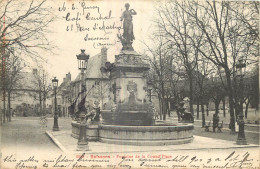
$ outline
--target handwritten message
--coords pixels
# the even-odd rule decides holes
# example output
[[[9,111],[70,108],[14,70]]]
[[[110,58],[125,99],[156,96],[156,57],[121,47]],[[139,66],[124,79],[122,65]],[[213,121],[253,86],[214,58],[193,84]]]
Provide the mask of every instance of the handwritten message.
[[[107,47],[115,45],[117,40],[115,34],[111,34],[114,32],[120,32],[121,28],[121,23],[117,21],[119,21],[119,17],[115,17],[112,10],[103,9],[97,5],[93,5],[93,3],[82,1],[76,1],[72,3],[63,2],[62,6],[58,7],[57,11],[58,10],[62,17],[63,22],[65,26],[64,29],[68,32],[78,33],[82,33],[84,41],[91,42],[94,48],[99,48],[103,46],[107,46]]]
[[[151,154],[120,155],[116,154],[110,155],[86,154],[85,153],[76,155],[73,157],[66,155],[59,155],[55,157],[49,158],[47,157],[43,160],[37,159],[37,156],[32,156],[26,157],[22,159],[18,159],[13,155],[8,155],[4,157],[2,161],[5,166],[11,166],[16,169],[31,168],[35,169],[38,168],[69,168],[73,169],[78,168],[114,168],[125,168],[129,169],[134,168],[238,168],[259,169],[259,162],[257,158],[252,155],[248,152],[242,153],[237,153],[235,150],[226,156],[218,157],[200,157],[200,155],[190,155],[186,154],[184,155],[156,154],[149,155]]]

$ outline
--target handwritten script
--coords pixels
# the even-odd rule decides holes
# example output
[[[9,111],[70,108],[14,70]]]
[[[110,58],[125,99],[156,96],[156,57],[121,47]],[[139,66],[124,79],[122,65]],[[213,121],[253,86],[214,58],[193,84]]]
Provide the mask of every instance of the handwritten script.
[[[93,3],[82,1],[76,1],[72,3],[63,2],[57,10],[58,10],[62,17],[64,28],[67,32],[70,32],[83,34],[84,41],[92,43],[94,48],[99,48],[103,46],[114,46],[116,43],[116,37],[111,33],[116,32],[120,32],[121,28],[121,23],[116,22],[119,21],[119,17],[117,18],[113,15],[112,10],[103,9],[97,5],[93,5]]]
[[[73,157],[66,155],[61,154],[57,156],[43,159],[39,159],[35,156],[31,156],[21,159],[17,159],[14,154],[8,155],[3,157],[2,161],[4,165],[9,167],[18,169],[29,168],[69,168],[73,169],[78,168],[119,168],[179,168],[242,168],[255,169],[259,168],[259,161],[252,155],[248,152],[242,153],[238,153],[234,151],[227,155],[228,156],[216,157],[217,156],[211,157],[203,158],[198,155],[174,155],[156,154],[148,155],[150,154],[130,155],[123,155],[113,154],[108,155],[88,154],[84,154],[86,153],[76,155]]]

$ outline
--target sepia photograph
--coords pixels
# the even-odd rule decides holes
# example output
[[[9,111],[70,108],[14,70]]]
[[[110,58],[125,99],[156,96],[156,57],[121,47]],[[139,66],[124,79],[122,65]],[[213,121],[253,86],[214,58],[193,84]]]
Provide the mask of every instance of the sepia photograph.
[[[238,169],[260,169],[259,128],[260,124],[259,107],[259,11],[260,1],[248,0],[234,1],[222,0],[64,0],[0,0],[0,134],[0,169],[104,169],[158,169],[162,168],[179,169]]]

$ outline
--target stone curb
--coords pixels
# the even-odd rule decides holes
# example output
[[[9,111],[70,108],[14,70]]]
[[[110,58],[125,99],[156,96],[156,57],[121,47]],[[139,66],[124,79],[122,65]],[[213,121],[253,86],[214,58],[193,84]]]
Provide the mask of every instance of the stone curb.
[[[182,148],[178,149],[174,149],[177,151],[190,151],[207,150],[230,150],[241,149],[248,148],[246,149],[253,148],[260,148],[259,146],[255,145],[250,145],[252,146],[247,146],[235,147],[237,146],[224,148],[219,147],[209,148],[197,148],[181,149]],[[115,154],[126,153],[124,154],[129,153],[138,153],[155,152],[171,152],[174,150],[141,150],[139,151],[134,151],[118,152],[120,151],[116,152],[98,152],[86,151],[83,153],[88,154]],[[82,153],[83,151],[76,151],[72,152],[74,151],[70,152],[75,154],[79,153]],[[235,142],[234,145],[236,145]]]
[[[185,149],[181,148],[175,149],[179,151],[181,150],[184,151],[194,151],[201,150],[224,149],[234,149],[251,148],[259,148],[259,145],[252,144],[242,145],[239,146],[234,143],[231,147],[227,147],[223,148],[219,147],[205,148],[189,148]],[[50,131],[46,131],[46,133],[53,141],[64,153],[69,154],[74,153],[72,154],[80,153],[82,152],[73,151],[70,151],[65,148],[58,140],[58,139],[54,137],[52,133]],[[87,154],[101,154],[99,153],[105,154],[110,153],[108,154],[121,153],[123,152],[96,152],[90,151],[92,152],[84,152]],[[163,151],[167,152],[168,151],[173,151],[171,150],[150,150],[148,151],[150,152],[154,152]],[[138,151],[131,151],[132,154],[133,153],[147,152],[148,150],[140,150]],[[130,153],[130,152],[124,152],[126,153]],[[219,140],[221,139],[216,139]]]
[[[58,141],[59,140],[55,138],[51,132],[47,131],[45,132],[47,136],[48,135],[53,142],[65,153],[67,154],[70,152]]]

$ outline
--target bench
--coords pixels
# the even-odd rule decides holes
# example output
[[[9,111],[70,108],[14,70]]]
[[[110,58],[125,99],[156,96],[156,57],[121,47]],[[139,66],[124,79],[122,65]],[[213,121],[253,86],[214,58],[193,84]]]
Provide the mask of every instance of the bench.
[[[223,120],[221,124],[220,122],[217,127],[217,132],[222,132],[223,124]]]
[[[208,132],[209,132],[209,127],[212,127],[210,126],[211,122],[211,119],[208,124],[203,127],[205,127],[205,131]]]
[[[217,132],[222,132],[223,124],[223,120],[222,122],[218,124],[216,128],[217,128]],[[213,125],[211,126],[211,119],[208,124],[203,127],[205,127],[205,131],[207,132],[211,131],[208,129],[211,127],[213,128]]]

